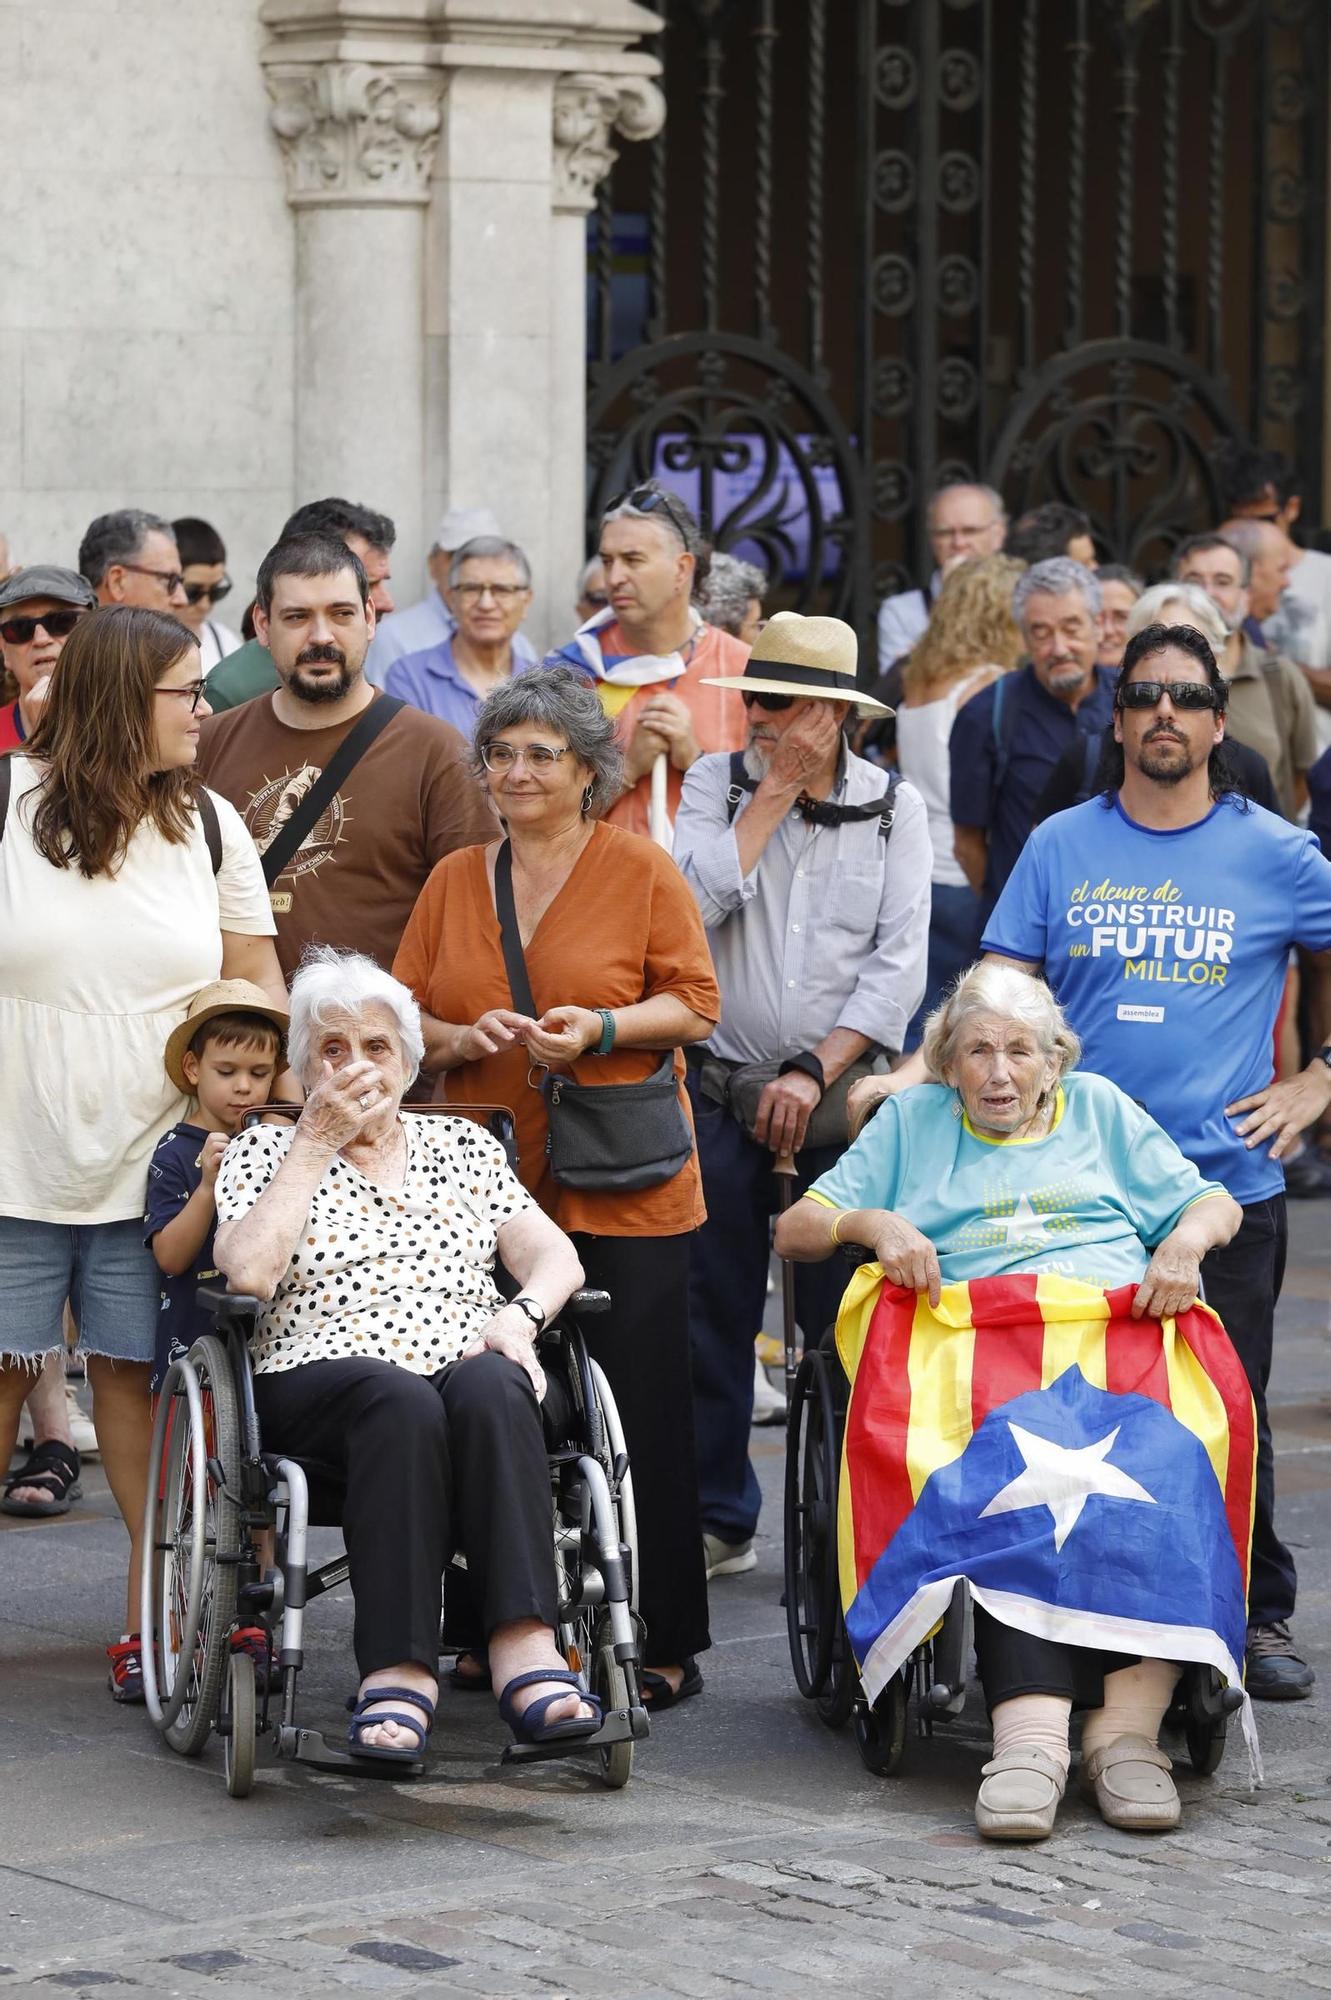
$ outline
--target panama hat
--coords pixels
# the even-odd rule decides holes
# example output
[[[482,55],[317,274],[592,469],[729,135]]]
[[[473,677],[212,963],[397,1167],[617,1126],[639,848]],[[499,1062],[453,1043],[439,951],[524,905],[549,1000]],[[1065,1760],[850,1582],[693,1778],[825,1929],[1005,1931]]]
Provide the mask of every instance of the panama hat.
[[[288,1011],[275,1005],[263,989],[244,979],[218,980],[204,988],[191,1003],[187,1016],[172,1033],[166,1045],[164,1059],[167,1074],[180,1091],[189,1094],[191,1087],[183,1071],[183,1058],[193,1037],[208,1020],[220,1014],[249,1013],[258,1015],[276,1027],[284,1047],[289,1021]]]
[[[751,651],[743,675],[705,678],[702,684],[734,688],[740,691],[847,702],[867,712],[890,716],[895,711],[860,689],[856,679],[858,646],[854,628],[838,618],[779,611],[770,618]]]

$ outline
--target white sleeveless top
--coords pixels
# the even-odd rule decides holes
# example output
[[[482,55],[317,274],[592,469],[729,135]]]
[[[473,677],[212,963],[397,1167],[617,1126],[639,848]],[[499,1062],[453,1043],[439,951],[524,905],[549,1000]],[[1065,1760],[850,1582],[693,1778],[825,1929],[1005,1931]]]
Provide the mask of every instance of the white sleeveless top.
[[[987,665],[958,680],[939,699],[916,706],[900,705],[896,715],[898,765],[902,773],[924,797],[934,857],[931,881],[941,885],[966,887],[966,877],[954,854],[954,833],[950,807],[949,741],[956,713],[965,694],[981,676],[992,671]]]

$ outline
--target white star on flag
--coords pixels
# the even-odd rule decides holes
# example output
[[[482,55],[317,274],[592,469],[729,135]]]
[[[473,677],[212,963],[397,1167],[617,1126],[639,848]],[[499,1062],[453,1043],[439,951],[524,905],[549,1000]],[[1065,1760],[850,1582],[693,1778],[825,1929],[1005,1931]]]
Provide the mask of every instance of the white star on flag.
[[[1018,1199],[1012,1214],[1008,1217],[993,1219],[993,1226],[1004,1233],[1006,1242],[1009,1247],[1015,1243],[1042,1246],[1047,1242],[1048,1221],[1034,1210],[1028,1196],[1023,1193]]]
[[[1099,1441],[1080,1448],[1066,1448],[1009,1422],[1008,1426],[1025,1462],[1024,1469],[983,1508],[980,1518],[1037,1507],[1047,1507],[1053,1517],[1055,1549],[1060,1551],[1092,1494],[1156,1505],[1153,1497],[1135,1479],[1105,1461],[1119,1434],[1119,1425]]]

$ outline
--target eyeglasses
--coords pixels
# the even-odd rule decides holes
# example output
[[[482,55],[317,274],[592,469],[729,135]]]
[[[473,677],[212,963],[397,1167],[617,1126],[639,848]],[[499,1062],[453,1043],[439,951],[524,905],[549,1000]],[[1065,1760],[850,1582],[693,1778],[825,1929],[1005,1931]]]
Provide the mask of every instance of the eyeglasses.
[[[798,697],[760,692],[742,691],[741,699],[746,709],[752,709],[755,705],[768,712],[784,712],[793,706]]]
[[[168,596],[174,595],[176,591],[184,587],[184,577],[178,572],[164,572],[142,565],[126,562],[122,562],[114,566],[133,572],[156,578],[164,585]]]
[[[224,599],[233,588],[232,580],[225,575],[216,583],[184,583],[185,596],[190,605],[197,605],[206,599],[215,604]]]
[[[1188,681],[1165,682],[1142,680],[1129,682],[1119,689],[1118,704],[1122,709],[1146,709],[1155,707],[1167,693],[1174,708],[1196,710],[1217,708],[1221,705],[1211,684]]]
[[[650,486],[641,486],[620,495],[609,503],[605,514],[612,515],[625,504],[640,514],[649,514],[659,509],[664,512],[682,541],[686,550],[691,552],[696,536],[670,495],[664,491]]]
[[[585,592],[583,598],[583,602],[597,609],[606,607],[609,602],[608,594],[604,592]]]
[[[516,598],[525,595],[529,587],[524,585],[466,582],[451,586],[457,596],[476,603],[488,593],[502,606]]]
[[[569,745],[556,749],[544,744],[516,747],[503,741],[493,741],[481,746],[480,754],[486,769],[492,772],[508,771],[522,758],[531,770],[544,773],[552,769],[559,759],[569,752]]]
[[[19,616],[0,623],[0,636],[7,645],[25,646],[30,645],[39,630],[43,630],[52,638],[67,638],[84,614],[82,608],[70,609],[46,613],[36,616]]]
[[[196,712],[200,701],[204,698],[206,682],[202,680],[179,687],[168,687],[158,684],[155,689],[155,693],[184,699],[188,701],[191,713]]]

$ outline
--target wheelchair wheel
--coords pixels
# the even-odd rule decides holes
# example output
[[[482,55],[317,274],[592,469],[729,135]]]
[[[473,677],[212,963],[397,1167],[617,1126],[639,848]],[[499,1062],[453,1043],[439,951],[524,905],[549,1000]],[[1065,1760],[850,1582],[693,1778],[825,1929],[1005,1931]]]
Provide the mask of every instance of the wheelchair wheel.
[[[788,1420],[784,1499],[785,1597],[790,1655],[797,1684],[804,1697],[821,1697],[829,1677],[840,1614],[837,1570],[836,1513],[839,1472],[839,1431],[826,1360],[816,1349],[805,1353],[795,1380]]]
[[[814,1700],[820,1718],[827,1727],[838,1730],[851,1718],[861,1686],[857,1668],[850,1650],[839,1604],[834,1613],[831,1657],[826,1678],[822,1690]]]
[[[230,1655],[229,1638],[235,1615],[240,1526],[236,1495],[239,1477],[239,1426],[235,1388],[225,1347],[217,1337],[205,1334],[169,1372],[159,1404],[150,1458],[148,1524],[143,1597],[145,1683],[150,1711],[170,1746],[182,1755],[199,1755],[212,1728]]]
[[[227,1674],[224,1707],[224,1719],[227,1725],[224,1740],[226,1789],[230,1797],[239,1798],[247,1797],[253,1786],[256,1756],[257,1709],[254,1661],[247,1653],[231,1652]]]
[[[1192,1768],[1199,1775],[1209,1776],[1214,1774],[1223,1759],[1227,1737],[1227,1717],[1222,1716],[1214,1720],[1201,1716],[1195,1718],[1190,1715],[1185,1726],[1185,1737]]]
[[[880,1776],[894,1775],[899,1768],[904,1755],[907,1728],[908,1688],[904,1674],[894,1674],[872,1706],[863,1701],[856,1704],[853,1716],[854,1735],[862,1762],[871,1773]]]
[[[627,1678],[614,1653],[614,1641],[609,1618],[603,1615],[597,1622],[588,1672],[591,1691],[599,1696],[607,1713],[612,1709],[626,1710],[630,1704]],[[633,1767],[634,1742],[630,1739],[600,1748],[597,1753],[599,1772],[603,1783],[610,1789],[621,1789],[628,1783]]]

